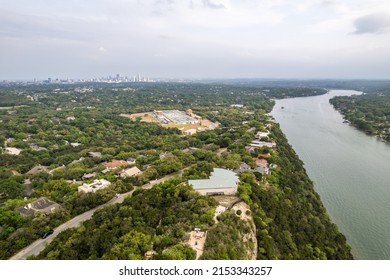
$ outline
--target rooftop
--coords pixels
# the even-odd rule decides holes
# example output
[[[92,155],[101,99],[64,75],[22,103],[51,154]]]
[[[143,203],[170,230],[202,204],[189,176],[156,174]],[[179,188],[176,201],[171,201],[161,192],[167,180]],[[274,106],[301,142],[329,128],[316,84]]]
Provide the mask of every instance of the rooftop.
[[[111,169],[117,168],[121,166],[129,164],[128,163],[128,162],[124,160],[112,160],[114,161],[108,162],[103,163],[104,166],[108,168],[112,168]]]
[[[48,171],[48,167],[40,165],[34,167],[25,174],[30,175],[34,175],[41,172],[46,172]]]
[[[231,171],[225,169],[219,168],[214,168],[212,173],[211,174],[209,179],[191,180],[188,181],[190,185],[192,185],[195,190],[202,189],[206,189],[231,188],[236,187],[236,186],[239,181],[239,180],[235,173]]]

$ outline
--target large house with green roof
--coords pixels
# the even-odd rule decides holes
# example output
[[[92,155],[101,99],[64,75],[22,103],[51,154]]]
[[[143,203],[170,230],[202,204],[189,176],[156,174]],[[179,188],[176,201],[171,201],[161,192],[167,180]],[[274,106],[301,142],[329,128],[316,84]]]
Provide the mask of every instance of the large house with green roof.
[[[239,179],[234,172],[225,169],[219,168],[214,168],[211,174],[209,179],[189,180],[189,184],[198,192],[203,195],[235,195],[237,191],[237,186]]]

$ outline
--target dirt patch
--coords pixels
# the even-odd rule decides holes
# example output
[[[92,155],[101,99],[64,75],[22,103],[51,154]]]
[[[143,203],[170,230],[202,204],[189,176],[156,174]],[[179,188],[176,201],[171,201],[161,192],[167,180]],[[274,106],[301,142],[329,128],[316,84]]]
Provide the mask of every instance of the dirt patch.
[[[194,249],[196,252],[196,259],[199,259],[202,254],[203,254],[205,241],[206,241],[207,233],[206,231],[194,230],[195,231],[191,231],[190,236],[188,243],[192,249]]]
[[[230,208],[235,204],[241,200],[240,198],[233,196],[215,196],[214,198],[216,199],[219,204],[219,205],[223,206],[227,208]]]
[[[215,223],[218,223],[219,222],[217,218],[218,216],[227,210],[227,208],[221,205],[218,205],[215,211],[214,218]]]
[[[251,229],[248,233],[244,234],[243,239],[244,242],[248,244],[247,251],[248,257],[249,255],[251,260],[256,260],[257,256],[257,249],[258,243],[257,245],[256,231],[256,227],[253,221],[253,218],[249,207],[246,203],[242,202],[237,202],[232,208],[232,209],[237,215],[237,211],[240,210],[241,212],[239,216],[242,220],[247,222],[250,225]]]
[[[154,117],[153,112],[147,112],[143,113],[133,114],[129,116],[132,119],[136,119],[137,117],[141,117],[141,120],[144,122],[158,122],[156,118]]]

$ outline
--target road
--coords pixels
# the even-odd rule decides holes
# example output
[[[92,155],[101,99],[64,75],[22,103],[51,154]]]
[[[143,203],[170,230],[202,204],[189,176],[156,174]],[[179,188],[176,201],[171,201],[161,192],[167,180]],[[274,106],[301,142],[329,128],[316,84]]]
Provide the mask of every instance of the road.
[[[54,229],[54,233],[45,239],[39,239],[34,242],[10,258],[10,260],[25,260],[28,256],[35,255],[39,254],[59,233],[67,229],[79,226],[83,222],[90,219],[94,215],[95,211],[107,205],[117,203],[122,203],[127,196],[132,194],[135,190],[118,195],[106,203],[77,216]],[[182,176],[183,170],[176,172],[157,180],[154,180],[142,186],[145,189],[149,189],[153,186],[176,176]]]

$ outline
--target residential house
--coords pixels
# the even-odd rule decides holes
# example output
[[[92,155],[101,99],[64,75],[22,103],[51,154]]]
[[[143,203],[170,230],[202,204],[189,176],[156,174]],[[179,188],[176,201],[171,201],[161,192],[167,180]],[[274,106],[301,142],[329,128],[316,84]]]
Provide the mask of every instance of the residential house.
[[[128,168],[122,171],[120,175],[120,177],[122,177],[123,178],[136,176],[142,174],[142,171],[137,168],[139,167],[133,166],[135,167]]]
[[[243,162],[242,162],[239,167],[239,168],[233,171],[234,172],[237,174],[241,174],[243,172],[247,171],[251,171],[251,167],[247,164]]]
[[[34,215],[39,212],[45,214],[50,214],[55,212],[56,210],[60,208],[60,205],[44,197],[41,197],[35,201],[27,204],[27,205],[14,209],[22,215],[26,216],[30,216]]]
[[[34,167],[25,174],[28,175],[33,175],[43,172],[48,172],[48,167],[40,165],[38,165]]]
[[[269,168],[268,161],[264,159],[254,158],[256,165],[255,171],[259,172],[263,174],[269,174]]]
[[[190,129],[183,131],[183,134],[186,135],[192,135],[196,133],[198,131],[195,129]]]
[[[93,193],[97,191],[105,188],[112,184],[108,181],[104,179],[100,179],[98,180],[94,180],[94,182],[90,184],[85,183],[77,188],[80,193],[82,191],[86,193],[92,192]]]
[[[103,164],[106,168],[106,169],[110,170],[114,170],[120,167],[124,166],[128,164],[128,162],[124,160],[114,160],[110,162],[104,162]]]
[[[166,152],[159,154],[159,158],[162,159],[167,158],[172,156],[174,155],[170,152]]]
[[[90,174],[85,173],[82,177],[82,180],[88,180],[93,179],[96,175],[95,171],[94,173],[88,173]]]
[[[276,143],[272,142],[261,141],[257,140],[253,140],[250,144],[251,147],[258,148],[266,147],[273,148],[276,146]]]
[[[12,155],[19,155],[22,151],[23,150],[13,147],[6,147],[5,150],[6,153]]]
[[[256,138],[259,139],[263,138],[264,137],[268,137],[270,133],[268,132],[262,132],[260,131],[256,133]]]
[[[94,158],[98,157],[102,157],[102,154],[99,152],[88,152],[88,156]]]

